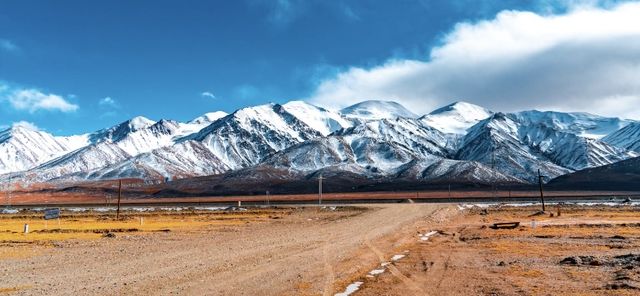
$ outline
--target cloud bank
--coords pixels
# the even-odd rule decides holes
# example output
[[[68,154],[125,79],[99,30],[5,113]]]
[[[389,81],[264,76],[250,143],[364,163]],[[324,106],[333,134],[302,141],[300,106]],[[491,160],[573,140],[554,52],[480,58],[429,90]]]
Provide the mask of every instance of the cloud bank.
[[[69,102],[61,96],[54,94],[47,94],[32,88],[16,88],[0,83],[0,102],[8,102],[11,107],[19,111],[27,111],[31,113],[42,110],[47,111],[73,112],[79,109],[78,105]]]
[[[390,60],[382,65],[368,69],[353,67],[327,80],[321,81],[311,96],[305,99],[310,102],[331,107],[342,107],[365,99],[386,99],[397,100],[419,113],[425,113],[456,100],[464,100],[500,111],[510,111],[533,108],[546,110],[581,111],[640,119],[640,16],[640,3],[627,3],[605,8],[580,5],[562,15],[545,15],[521,11],[501,11],[494,19],[473,23],[459,23],[442,40],[441,46],[433,47],[427,60]]]

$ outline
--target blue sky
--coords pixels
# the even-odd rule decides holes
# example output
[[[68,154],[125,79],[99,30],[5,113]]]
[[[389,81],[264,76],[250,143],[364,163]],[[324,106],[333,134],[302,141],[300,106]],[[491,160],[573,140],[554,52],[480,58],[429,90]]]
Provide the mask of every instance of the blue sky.
[[[304,99],[322,105],[343,107],[335,101],[345,102],[363,99],[395,99],[412,106],[425,106],[423,111],[454,99],[463,99],[493,107],[502,105],[481,97],[503,92],[498,88],[474,98],[472,89],[462,98],[457,94],[439,90],[423,94],[412,85],[368,93],[373,87],[360,90],[348,100],[341,100],[337,91],[358,89],[340,79],[360,70],[372,73],[397,62],[410,61],[429,63],[437,59],[433,49],[446,46],[464,25],[474,26],[483,21],[495,20],[504,11],[531,12],[544,18],[572,13],[576,3],[605,11],[614,9],[617,1],[451,1],[409,0],[387,1],[256,0],[236,1],[35,1],[4,0],[0,12],[0,126],[9,126],[15,122],[26,121],[52,133],[64,135],[88,132],[140,115],[154,119],[167,118],[186,121],[207,112],[219,110],[230,112],[241,107],[269,102],[284,102],[295,99]],[[634,104],[636,92],[615,94]],[[433,80],[440,72],[429,72],[418,79]],[[403,92],[421,94],[418,98],[402,97]],[[520,103],[507,108],[540,107]],[[601,99],[612,97],[611,93],[602,93]],[[631,87],[638,81],[626,81]]]

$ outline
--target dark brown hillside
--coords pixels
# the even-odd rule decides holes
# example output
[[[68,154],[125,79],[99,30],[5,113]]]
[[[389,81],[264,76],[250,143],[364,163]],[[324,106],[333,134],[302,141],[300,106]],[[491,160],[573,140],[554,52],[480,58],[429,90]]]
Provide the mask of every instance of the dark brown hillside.
[[[594,168],[587,169],[561,176],[550,181],[548,187],[555,189],[609,190],[615,191],[624,190],[640,190],[640,157],[634,158],[612,164]]]

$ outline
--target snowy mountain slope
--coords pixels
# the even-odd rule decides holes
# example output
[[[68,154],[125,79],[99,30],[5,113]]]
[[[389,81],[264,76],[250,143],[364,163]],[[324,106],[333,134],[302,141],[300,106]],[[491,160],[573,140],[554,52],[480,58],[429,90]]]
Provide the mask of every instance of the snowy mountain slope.
[[[323,136],[320,132],[312,128],[287,111],[283,106],[276,104],[267,104],[253,107],[244,108],[216,121],[199,132],[183,139],[197,141],[202,143],[230,169],[236,169],[258,164],[262,159],[271,154],[307,140]]]
[[[163,147],[125,160],[113,165],[85,174],[83,178],[92,179],[141,178],[148,180],[161,180],[208,175],[219,174],[229,171],[229,168],[216,156],[199,142],[193,141],[185,141],[170,147]]]
[[[586,138],[599,139],[627,125],[633,121],[614,118],[604,117],[587,113],[569,113],[549,111],[534,111],[523,111],[514,114],[518,121],[524,124],[537,124],[546,126],[555,130],[572,133]]]
[[[139,116],[126,121],[112,127],[97,131],[89,135],[90,143],[96,143],[106,141],[114,142],[119,140],[131,133],[145,128],[155,124],[155,122],[142,116]]]
[[[319,132],[324,136],[342,128],[352,127],[353,123],[343,117],[340,113],[312,105],[302,101],[292,101],[282,105],[283,108],[298,119]]]
[[[455,158],[467,160],[476,160],[522,179],[534,180],[538,168],[544,175],[552,178],[572,171],[595,166],[605,165],[635,156],[635,154],[623,149],[609,145],[601,141],[581,137],[571,133],[557,130],[544,124],[534,124],[526,120],[521,123],[519,115],[496,113],[496,114],[472,127],[464,138]]]
[[[137,117],[110,128],[99,131],[88,136],[93,143],[70,153],[44,163],[24,173],[23,176],[29,176],[33,180],[43,181],[62,177],[66,175],[73,176],[85,175],[108,166],[116,164],[143,153],[149,152],[159,148],[173,145],[177,140],[198,130],[203,124],[186,124],[168,120],[162,120],[155,122],[142,117]]]
[[[411,162],[400,168],[398,178],[420,180],[428,180],[432,182],[450,183],[455,182],[483,184],[504,183],[525,183],[525,181],[519,179],[475,161],[464,161],[439,158],[428,158],[424,160]]]
[[[640,123],[634,122],[629,124],[623,128],[612,133],[601,139],[605,142],[615,146],[638,152],[640,153]]]
[[[73,175],[80,173],[89,172],[124,160],[132,156],[121,148],[109,142],[101,142],[77,150],[70,153],[47,162],[27,171],[21,173],[17,176],[32,181],[42,182],[57,179],[62,176]]]
[[[437,129],[444,133],[457,134],[461,135],[466,134],[466,130],[480,121],[487,118],[494,113],[480,106],[479,106],[465,102],[455,102],[455,103],[448,105],[433,111],[427,115],[420,117],[419,120],[426,125]]]
[[[337,131],[330,136],[307,141],[284,150],[265,160],[263,164],[272,166],[276,168],[286,168],[307,173],[318,171],[346,172],[373,177],[397,175],[408,164],[418,161],[437,160],[447,157],[450,152],[446,147],[446,138],[443,133],[435,129],[423,126],[418,120],[407,118],[398,118],[367,121],[353,127]]]
[[[543,125],[521,125],[519,131],[519,135],[523,142],[530,146],[535,148],[555,163],[561,166],[574,170],[580,170],[585,168],[606,165],[636,156],[636,154],[625,149],[612,146],[604,142],[590,138],[586,138],[570,133],[555,130]]]
[[[361,102],[345,108],[340,111],[342,115],[349,119],[357,122],[361,122],[370,120],[387,119],[394,119],[398,117],[417,118],[418,116],[410,111],[400,104],[392,101],[385,101],[371,100]]]
[[[394,143],[367,137],[354,137],[330,136],[330,137],[314,139],[284,150],[265,160],[264,164],[270,165],[277,168],[287,168],[300,171],[311,172],[338,165],[357,165],[362,170],[375,175],[385,172],[392,172],[396,168],[410,161],[416,157],[412,152]]]
[[[178,176],[190,176],[208,173],[226,171],[231,167],[240,168],[256,164],[266,156],[287,147],[292,143],[300,142],[306,139],[326,135],[338,129],[351,126],[351,122],[342,117],[339,113],[320,108],[300,101],[293,101],[281,106],[273,104],[252,107],[239,110],[233,114],[216,119],[221,113],[211,116],[207,114],[190,122],[190,124],[200,123],[208,121],[212,122],[220,118],[221,122],[209,127],[201,132],[178,140],[174,147],[168,147],[140,155],[90,175],[91,179],[101,176],[133,176],[135,168],[142,171],[148,176],[157,176],[161,175],[165,177]],[[187,147],[194,145],[194,141],[210,149],[185,149],[181,145],[188,143]],[[187,161],[172,161],[168,156],[172,153],[181,154]],[[262,137],[261,133],[280,135],[275,137]],[[211,166],[210,161],[222,163]],[[151,146],[169,146],[156,143]],[[254,136],[261,136],[256,142]],[[162,159],[158,159],[160,154],[164,155]],[[252,135],[254,140],[248,141]],[[149,141],[133,141],[136,143]]]
[[[86,143],[86,139],[81,136],[75,137],[55,137],[48,133],[31,129],[27,127],[19,126],[15,126],[0,132],[0,174],[26,170],[44,162],[79,148]]]
[[[347,136],[333,135],[328,137],[310,140],[282,151],[267,159],[261,164],[277,168],[284,168],[304,173],[325,174],[337,175],[346,173],[375,178],[389,177],[394,179],[439,181],[481,183],[499,182],[504,183],[523,183],[523,180],[502,173],[478,162],[453,160],[447,159],[430,154],[420,154],[397,142],[364,136],[346,135]]]
[[[433,155],[442,157],[446,157],[452,152],[448,150],[449,139],[445,134],[433,128],[427,126],[423,126],[420,121],[408,118],[399,117],[394,119],[384,119],[365,122],[350,128],[338,131],[334,134],[350,138],[359,137],[367,137],[396,144],[419,155]]]
[[[420,118],[395,102],[366,101],[336,112],[294,100],[284,105],[268,104],[240,109],[230,114],[213,111],[186,123],[167,120],[153,121],[140,116],[111,127],[89,134],[67,137],[55,137],[46,133],[15,128],[0,133],[0,172],[23,170],[15,176],[30,181],[102,179],[129,177],[160,180],[226,173],[237,171],[251,174],[254,169],[268,174],[270,168],[291,177],[307,176],[322,172],[345,176],[358,176],[363,180],[374,178],[443,182],[457,179],[473,183],[534,181],[538,168],[550,178],[580,169],[610,164],[639,155],[626,149],[637,149],[638,124],[631,121],[580,113],[526,111],[512,114],[494,113],[476,105],[460,102],[448,105]],[[20,166],[6,167],[14,154]],[[602,141],[595,139],[610,131],[614,131]]]
[[[544,175],[556,177],[571,171],[552,162],[539,151],[530,147],[522,142],[519,137],[519,124],[506,114],[500,113],[496,113],[489,118],[482,121],[469,129],[468,133],[462,140],[461,146],[456,155],[456,159],[477,161],[497,170],[508,174],[517,178],[530,181],[534,181],[536,170],[540,169]]]

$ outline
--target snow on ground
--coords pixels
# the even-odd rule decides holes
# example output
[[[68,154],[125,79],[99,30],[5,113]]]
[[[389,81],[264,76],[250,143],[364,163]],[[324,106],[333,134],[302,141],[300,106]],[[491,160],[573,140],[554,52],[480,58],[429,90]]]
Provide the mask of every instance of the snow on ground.
[[[405,257],[407,255],[401,254],[397,254],[399,255],[394,255],[391,259],[391,261],[397,261]]]
[[[420,240],[425,241],[426,241],[432,236],[438,233],[438,231],[431,231],[425,234],[419,234]]]
[[[347,287],[344,292],[334,294],[336,295],[334,296],[348,296],[352,294],[358,290],[363,283],[364,282],[358,281],[353,283],[348,286]]]
[[[612,207],[623,206],[640,206],[640,200],[633,200],[629,201],[623,200],[599,201],[595,200],[593,201],[583,201],[561,202],[546,202],[545,205],[550,206],[564,205],[587,206],[608,206]],[[520,203],[484,203],[462,204],[458,204],[458,209],[461,210],[470,209],[475,207],[480,208],[486,208],[499,206],[516,207],[520,207],[541,206],[541,203],[537,202],[524,202]]]

